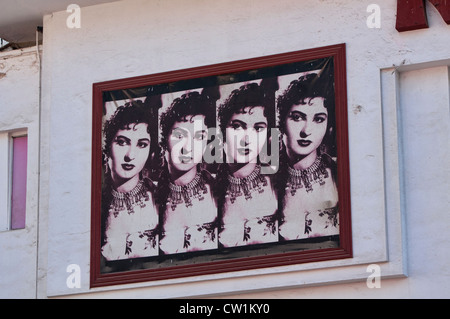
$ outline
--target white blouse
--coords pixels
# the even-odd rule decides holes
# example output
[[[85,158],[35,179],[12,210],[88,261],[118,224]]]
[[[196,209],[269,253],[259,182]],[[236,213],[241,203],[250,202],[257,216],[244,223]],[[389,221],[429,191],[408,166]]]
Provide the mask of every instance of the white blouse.
[[[209,185],[205,185],[207,189],[207,193],[202,195],[202,199],[198,198],[191,198],[192,206],[187,207],[184,202],[177,204],[174,211],[169,203],[166,208],[165,218],[162,235],[159,243],[161,251],[167,254],[183,253],[197,251],[209,250],[218,248],[217,239],[217,209],[216,204],[211,192]]]
[[[294,196],[287,190],[284,199],[283,220],[279,228],[279,234],[285,240],[291,240],[334,235],[339,235],[338,194],[337,188],[331,176],[331,171],[327,168],[328,176],[323,178],[323,184],[317,183],[313,185],[313,190],[308,191],[305,187],[297,189]]]
[[[219,237],[219,242],[225,247],[235,247],[256,244],[278,242],[278,221],[275,214],[278,206],[276,196],[271,186],[270,179],[266,176],[267,185],[262,188],[264,192],[260,192],[255,189],[251,194],[251,198],[246,199],[245,196],[239,196],[235,198],[233,202],[227,197],[224,204],[224,208],[222,220],[222,228]]]
[[[141,207],[138,203],[133,206],[133,212],[131,213],[125,208],[117,212],[110,211],[106,224],[106,232],[105,230],[106,243],[102,248],[102,254],[108,261],[143,257],[158,256],[158,213],[152,198],[152,194],[148,191],[149,199],[143,202],[145,206]]]

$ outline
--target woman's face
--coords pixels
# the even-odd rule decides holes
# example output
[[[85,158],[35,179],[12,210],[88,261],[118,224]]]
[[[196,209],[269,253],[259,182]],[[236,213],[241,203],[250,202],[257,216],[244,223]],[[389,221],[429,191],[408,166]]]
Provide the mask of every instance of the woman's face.
[[[230,119],[226,128],[226,147],[227,163],[256,163],[259,155],[267,139],[268,121],[264,114],[264,106],[255,106],[253,107],[245,107],[244,113],[234,113]]]
[[[285,125],[286,137],[286,147],[290,156],[307,156],[311,154],[316,154],[316,150],[321,144],[327,130],[328,116],[328,112],[324,105],[324,98],[318,97],[309,100],[306,104],[294,105],[291,108],[287,116]]]
[[[207,139],[207,127],[205,124],[205,115],[195,115],[193,116],[188,116],[186,121],[178,121],[174,123],[168,137],[169,165],[177,170],[182,172],[192,170],[197,164],[202,162],[202,158],[206,147]]]
[[[147,131],[148,124],[145,123],[131,124],[129,128],[118,130],[113,140],[111,147],[111,168],[113,180],[128,180],[134,177],[138,177],[138,174],[142,171],[149,156],[150,148],[150,135]]]

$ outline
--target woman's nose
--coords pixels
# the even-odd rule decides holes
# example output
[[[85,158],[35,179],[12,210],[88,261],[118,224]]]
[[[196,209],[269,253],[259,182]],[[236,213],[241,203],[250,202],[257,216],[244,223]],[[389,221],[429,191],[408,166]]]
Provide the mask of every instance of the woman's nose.
[[[191,147],[192,149],[192,141],[189,139],[188,138],[181,149],[181,154],[185,155],[189,154],[192,150]]]
[[[300,136],[301,138],[305,138],[311,135],[310,128],[308,123],[305,123],[300,132]]]
[[[135,151],[133,147],[129,147],[129,148],[124,157],[124,159],[126,162],[130,162],[130,161],[134,160],[135,156]]]
[[[302,130],[300,133],[300,137],[302,138],[306,138],[311,134],[309,134]]]
[[[250,141],[250,138],[248,134],[247,133],[241,138],[240,142],[240,146],[244,147],[249,145]]]

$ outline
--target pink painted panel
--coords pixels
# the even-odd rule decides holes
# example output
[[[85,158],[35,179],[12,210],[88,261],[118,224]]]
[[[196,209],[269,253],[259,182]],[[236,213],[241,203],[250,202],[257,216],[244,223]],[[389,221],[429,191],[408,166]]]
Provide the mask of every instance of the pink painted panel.
[[[13,154],[12,177],[11,207],[11,229],[18,229],[25,228],[26,208],[26,192],[27,170],[27,136],[22,136],[13,138]]]

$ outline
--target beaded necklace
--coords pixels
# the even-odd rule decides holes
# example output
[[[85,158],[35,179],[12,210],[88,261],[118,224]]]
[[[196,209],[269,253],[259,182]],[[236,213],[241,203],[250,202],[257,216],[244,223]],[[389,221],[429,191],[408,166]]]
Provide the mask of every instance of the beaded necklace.
[[[229,197],[231,202],[233,204],[237,197],[244,195],[246,200],[250,199],[252,198],[251,194],[253,191],[257,191],[260,193],[264,192],[263,187],[268,185],[266,178],[261,174],[261,166],[257,165],[253,171],[249,176],[242,178],[238,178],[228,174],[229,185],[228,185],[225,197]]]
[[[120,211],[126,210],[129,215],[134,213],[134,209],[138,204],[142,209],[146,206],[145,202],[149,200],[149,197],[146,186],[141,179],[137,184],[131,191],[127,192],[119,192],[113,189],[112,192],[112,200],[110,206],[109,212],[114,214],[114,217],[117,217]]]
[[[306,191],[309,192],[313,191],[313,185],[317,183],[320,185],[324,185],[325,183],[324,179],[328,177],[328,173],[326,169],[326,166],[321,156],[318,156],[314,163],[309,167],[303,170],[298,170],[288,167],[288,177],[286,185],[286,190],[290,191],[291,195],[294,196],[296,192],[296,190],[305,187]]]
[[[178,204],[185,203],[186,207],[192,206],[192,199],[198,198],[200,201],[204,199],[204,194],[207,194],[207,188],[203,179],[200,172],[198,172],[192,181],[185,185],[177,185],[171,182],[169,184],[170,193],[169,194],[167,203],[171,206],[172,210],[174,211]]]

